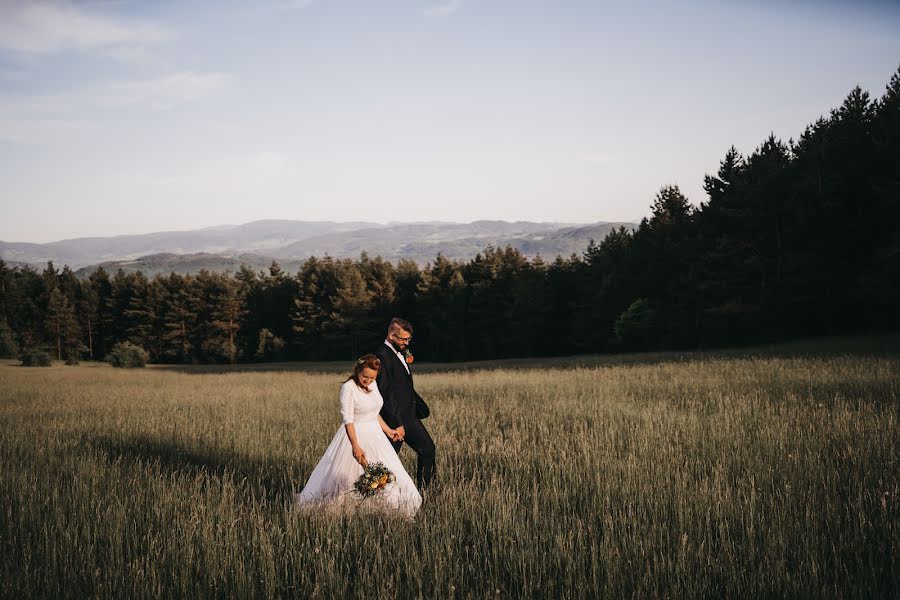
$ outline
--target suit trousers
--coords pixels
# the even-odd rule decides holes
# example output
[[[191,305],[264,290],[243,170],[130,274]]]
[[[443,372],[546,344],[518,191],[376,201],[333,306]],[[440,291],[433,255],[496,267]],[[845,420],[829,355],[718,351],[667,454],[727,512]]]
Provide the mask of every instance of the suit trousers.
[[[404,425],[405,433],[404,440],[391,442],[395,450],[399,453],[404,441],[416,452],[418,460],[416,479],[418,489],[425,490],[433,480],[436,469],[436,451],[435,444],[419,418],[415,418]]]

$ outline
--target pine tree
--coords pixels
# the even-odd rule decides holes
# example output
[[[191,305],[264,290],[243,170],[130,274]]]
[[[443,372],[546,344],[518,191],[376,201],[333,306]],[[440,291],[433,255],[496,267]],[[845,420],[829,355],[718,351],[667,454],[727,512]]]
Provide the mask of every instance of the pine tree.
[[[395,270],[395,298],[393,310],[393,315],[403,315],[414,324],[418,321],[418,296],[422,275],[417,264],[413,261],[408,259],[401,259],[397,264]]]
[[[695,210],[677,186],[670,185],[662,187],[654,200],[650,219],[642,223],[635,234],[633,245],[637,251],[643,253],[644,259],[640,261],[639,282],[632,302],[638,298],[646,298],[649,309],[658,312],[666,327],[658,332],[661,336],[657,343],[663,347],[687,347],[695,344],[699,311],[696,293],[697,264]]]
[[[253,344],[252,334],[262,328],[268,329],[274,336],[278,337],[295,346],[292,313],[294,309],[294,301],[298,297],[300,284],[299,277],[294,277],[283,271],[277,263],[273,261],[267,276],[263,277],[256,287],[248,288],[247,292],[254,302],[250,305],[261,309],[259,315],[247,329],[248,336],[247,343]]]
[[[79,281],[79,291],[76,297],[76,308],[83,326],[82,339],[87,339],[87,350],[89,359],[94,361],[94,345],[95,331],[100,303],[100,299],[96,289],[89,280]]]
[[[613,338],[613,321],[625,310],[635,293],[632,281],[633,270],[628,263],[632,234],[623,225],[617,229],[611,229],[599,245],[591,241],[583,257],[585,271],[583,284],[577,287],[578,297],[573,317],[577,322],[576,331],[580,331],[579,343],[588,352],[599,352],[612,350],[617,342]]]
[[[468,328],[466,311],[467,295],[467,284],[462,273],[462,265],[458,262],[449,260],[439,253],[433,264],[426,265],[421,275],[417,295],[420,308],[416,324],[416,348],[421,350],[432,360],[462,360],[470,356],[467,352],[468,341],[466,337]]]
[[[11,278],[11,270],[3,259],[0,257],[0,317],[5,322],[8,316],[7,313],[7,306],[8,282]]]
[[[112,303],[112,283],[110,277],[103,267],[99,267],[88,278],[91,294],[96,296],[97,300],[96,309],[96,316],[89,326],[91,332],[91,359],[105,357],[112,348],[113,341],[111,328],[113,321],[109,311]]]
[[[371,260],[366,252],[362,252],[356,266],[365,281],[366,289],[371,305],[364,329],[368,332],[377,325],[378,329],[392,317],[397,298],[396,272],[392,264],[379,256]]]
[[[331,347],[331,351],[339,354],[359,356],[363,347],[374,343],[372,337],[374,333],[370,312],[373,307],[373,296],[368,287],[366,279],[356,264],[348,259],[336,263],[337,287],[331,301],[332,310],[323,333],[326,341]]]
[[[895,309],[900,303],[900,279],[896,275],[900,270],[900,67],[892,76],[884,94],[875,105],[872,123],[872,133],[874,152],[872,185],[873,193],[873,203],[872,212],[877,216],[870,221],[872,247],[870,251],[870,269],[860,275],[862,295],[865,299],[865,309],[872,317],[868,327],[877,330],[900,329],[900,313]]]
[[[210,335],[206,341],[206,351],[224,357],[230,364],[234,364],[239,357],[239,349],[237,343],[237,335],[246,312],[244,305],[246,289],[239,281],[225,276],[219,276],[216,282],[217,288],[214,294],[210,299],[211,317],[210,326]]]
[[[331,310],[331,298],[334,292],[328,265],[315,257],[311,257],[302,266],[297,276],[299,289],[293,301],[294,306],[290,312],[295,343],[303,357],[320,359],[324,357],[322,345],[316,342],[324,329]]]
[[[167,362],[184,363],[197,362],[197,357],[195,351],[196,346],[199,299],[195,291],[194,278],[172,273],[163,281],[167,291],[163,313],[163,320],[161,328],[161,358]]]
[[[56,287],[51,290],[47,311],[46,329],[52,336],[56,348],[57,360],[64,360],[77,362],[80,356],[81,346],[79,335],[79,326],[73,306],[60,288]]]
[[[242,264],[233,278],[246,290],[244,303],[246,310],[243,327],[239,331],[237,344],[240,353],[246,356],[256,356],[256,351],[259,345],[258,332],[264,329],[266,292],[261,276],[246,264]]]
[[[128,301],[123,313],[126,340],[145,349],[149,356],[151,361],[158,361],[162,353],[162,341],[163,313],[166,300],[166,291],[157,277],[148,281],[145,275],[141,271],[126,276]]]
[[[547,312],[549,317],[543,325],[543,336],[544,344],[542,354],[557,356],[584,351],[583,341],[584,337],[578,329],[578,301],[579,289],[586,277],[586,266],[581,258],[574,254],[566,258],[558,255],[549,266],[547,272],[548,299]]]
[[[281,360],[285,346],[285,342],[273,334],[267,329],[259,330],[257,347],[254,356],[255,360],[260,361]]]

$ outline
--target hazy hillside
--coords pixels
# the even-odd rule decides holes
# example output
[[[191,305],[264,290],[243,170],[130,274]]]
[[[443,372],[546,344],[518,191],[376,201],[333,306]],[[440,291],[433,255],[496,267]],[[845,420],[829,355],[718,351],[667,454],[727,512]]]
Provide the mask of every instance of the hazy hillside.
[[[331,256],[335,258],[356,258],[363,252],[392,261],[411,259],[424,266],[440,253],[451,259],[469,260],[489,244],[499,247],[509,244],[530,257],[540,255],[546,258],[583,252],[590,239],[601,240],[610,229],[622,225],[631,228],[633,223],[600,223],[590,224],[478,221],[464,224],[439,222],[374,224],[370,223],[340,223],[267,220],[237,226],[227,225],[191,231],[165,232],[104,238],[82,238],[42,244],[0,242],[0,257],[9,262],[26,263],[41,267],[50,259],[59,266],[67,264],[84,276],[101,265],[108,270],[142,271],[148,274],[173,272],[194,273],[204,269],[216,271],[237,270],[243,262],[256,269],[267,268],[276,259],[284,268],[292,270],[311,256]]]
[[[528,254],[565,253],[582,250],[588,239],[576,250],[577,240],[561,243],[565,238],[564,232],[572,229],[571,224],[491,221],[477,221],[469,224],[443,223],[410,223],[394,224],[375,229],[363,229],[351,232],[337,233],[314,237],[289,245],[274,253],[277,257],[292,258],[328,255],[336,257],[356,257],[363,250],[374,256],[379,255],[389,260],[410,259],[423,264],[432,260],[439,252],[450,258],[469,259],[489,244],[497,246],[509,244],[517,247],[521,244],[547,241],[532,249]],[[608,230],[611,224],[596,224],[599,226]]]
[[[447,258],[469,260],[489,244],[500,247],[508,245],[516,248],[529,257],[540,256],[551,260],[558,255],[567,256],[573,253],[582,254],[591,239],[598,242],[604,238],[610,229],[623,225],[629,228],[635,227],[633,223],[599,223],[594,225],[575,227],[566,227],[555,230],[548,230],[502,236],[489,236],[467,237],[453,240],[431,241],[427,239],[411,241],[399,247],[395,254],[387,250],[376,253],[392,260],[403,258],[411,259],[422,265],[433,260],[439,252]]]
[[[193,274],[205,269],[209,271],[222,272],[228,271],[237,272],[243,263],[256,271],[267,270],[275,258],[254,254],[242,254],[234,256],[226,256],[208,253],[181,254],[161,253],[124,261],[109,261],[80,268],[75,273],[80,277],[85,277],[101,266],[109,272],[114,272],[121,268],[126,273],[140,271],[150,277],[156,274],[166,274],[174,272],[181,274]],[[278,260],[279,265],[284,269],[294,273],[304,261],[297,260]]]
[[[42,265],[49,260],[76,268],[103,262],[129,260],[148,255],[166,253],[182,254],[201,253],[220,253],[235,254],[253,252],[264,252],[315,236],[367,228],[378,228],[380,224],[361,222],[336,223],[281,220],[260,220],[241,225],[224,225],[195,230],[158,232],[139,235],[126,235],[107,237],[77,238],[41,244],[6,242],[0,241],[0,259]]]

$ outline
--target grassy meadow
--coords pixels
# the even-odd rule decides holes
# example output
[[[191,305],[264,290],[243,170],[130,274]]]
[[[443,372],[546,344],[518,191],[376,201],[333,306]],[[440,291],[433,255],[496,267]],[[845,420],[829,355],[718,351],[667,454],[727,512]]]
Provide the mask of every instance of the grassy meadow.
[[[900,353],[860,351],[814,353],[802,347],[776,351],[638,355],[470,365],[423,365],[415,385],[433,408],[427,425],[437,445],[439,483],[414,522],[368,514],[330,515],[298,513],[291,508],[291,492],[300,490],[339,425],[337,394],[346,365],[274,366],[238,370],[153,367],[123,371],[100,364],[27,369],[12,361],[0,361],[0,596],[65,598],[340,597],[344,598],[653,597],[896,597],[900,591]],[[406,447],[401,456],[414,474],[414,454]]]

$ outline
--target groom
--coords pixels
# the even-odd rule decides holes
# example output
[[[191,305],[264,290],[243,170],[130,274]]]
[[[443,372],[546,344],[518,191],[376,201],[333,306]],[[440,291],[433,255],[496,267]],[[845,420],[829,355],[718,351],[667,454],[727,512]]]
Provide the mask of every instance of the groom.
[[[415,391],[410,366],[404,355],[412,338],[413,327],[408,321],[395,317],[390,323],[385,341],[374,354],[381,360],[381,367],[378,372],[376,382],[384,402],[380,414],[386,423],[392,428],[397,429],[400,439],[391,442],[398,454],[404,441],[418,454],[417,485],[422,491],[429,486],[435,474],[435,444],[416,413],[416,398],[421,399]]]

